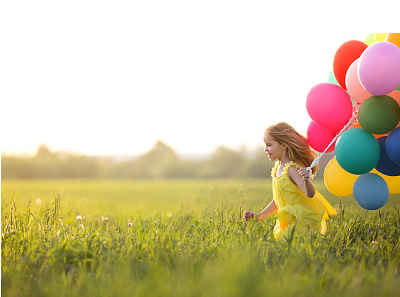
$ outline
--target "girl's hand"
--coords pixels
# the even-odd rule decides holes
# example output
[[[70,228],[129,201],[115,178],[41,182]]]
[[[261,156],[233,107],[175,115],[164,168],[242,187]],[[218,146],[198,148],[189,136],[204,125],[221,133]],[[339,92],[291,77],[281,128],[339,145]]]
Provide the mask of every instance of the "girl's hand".
[[[309,180],[310,178],[310,173],[308,169],[309,168],[303,167],[304,168],[296,167],[298,171],[301,178],[305,181]]]
[[[245,211],[244,214],[244,216],[243,216],[245,220],[245,221],[249,221],[251,219],[255,217],[255,212],[249,211]]]

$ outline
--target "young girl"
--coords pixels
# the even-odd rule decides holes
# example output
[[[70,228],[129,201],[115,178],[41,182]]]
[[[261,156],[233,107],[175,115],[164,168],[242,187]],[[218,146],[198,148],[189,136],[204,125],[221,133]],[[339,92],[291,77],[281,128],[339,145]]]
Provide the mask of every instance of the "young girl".
[[[264,135],[265,151],[271,161],[276,161],[275,166],[272,170],[273,192],[273,200],[264,210],[257,214],[251,211],[245,211],[244,216],[246,221],[256,217],[258,221],[263,220],[271,216],[277,212],[277,218],[274,230],[274,235],[275,239],[283,239],[283,234],[287,238],[287,233],[296,225],[296,233],[307,231],[310,227],[315,230],[319,230],[323,235],[326,230],[326,222],[329,218],[328,214],[331,215],[336,215],[337,213],[321,194],[316,191],[314,186],[310,180],[316,173],[318,166],[313,167],[311,177],[307,168],[318,155],[315,151],[311,149],[305,137],[298,133],[293,127],[286,123],[282,122],[267,128]]]

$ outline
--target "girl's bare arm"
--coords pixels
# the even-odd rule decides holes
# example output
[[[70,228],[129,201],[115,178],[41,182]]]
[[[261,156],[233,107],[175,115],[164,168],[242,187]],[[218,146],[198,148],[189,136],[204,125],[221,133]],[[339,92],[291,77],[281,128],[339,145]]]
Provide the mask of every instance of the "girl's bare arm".
[[[257,222],[265,219],[271,216],[276,213],[278,209],[273,199],[266,208],[258,214],[256,215],[257,217]]]
[[[311,181],[309,179],[309,174],[307,168],[303,168],[292,166],[288,169],[288,176],[292,182],[298,186],[307,197],[312,198],[314,197],[315,193],[315,188]]]

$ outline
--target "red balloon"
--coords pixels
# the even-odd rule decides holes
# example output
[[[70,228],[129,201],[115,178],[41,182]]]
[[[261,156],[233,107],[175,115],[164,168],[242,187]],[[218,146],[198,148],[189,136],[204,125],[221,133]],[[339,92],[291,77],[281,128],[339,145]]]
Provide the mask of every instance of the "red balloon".
[[[363,52],[368,46],[368,45],[361,41],[357,40],[350,40],[341,45],[336,52],[333,63],[333,72],[336,79],[339,84],[343,89],[347,90],[345,82],[346,74],[348,69],[353,62],[360,57]]]
[[[308,127],[307,132],[307,140],[309,144],[312,148],[318,152],[322,152],[327,148],[330,143],[335,137],[337,135],[330,130],[318,124],[313,121],[311,121]],[[332,144],[326,152],[328,153],[333,151],[335,147],[335,144]]]

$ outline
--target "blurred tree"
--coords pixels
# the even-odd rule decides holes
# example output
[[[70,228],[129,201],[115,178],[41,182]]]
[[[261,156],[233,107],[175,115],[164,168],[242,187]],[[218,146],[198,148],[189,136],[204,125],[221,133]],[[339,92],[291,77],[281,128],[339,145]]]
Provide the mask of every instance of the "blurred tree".
[[[223,146],[219,146],[215,151],[209,160],[206,160],[202,165],[200,176],[203,177],[221,177],[225,178],[232,177],[238,177],[243,176],[243,171],[245,163],[245,157],[240,153],[232,150]]]
[[[178,158],[174,150],[161,141],[159,139],[155,144],[150,151],[143,155],[137,160],[133,164],[131,171],[132,177],[160,178],[165,177],[167,171],[170,171],[172,167],[178,163]]]

